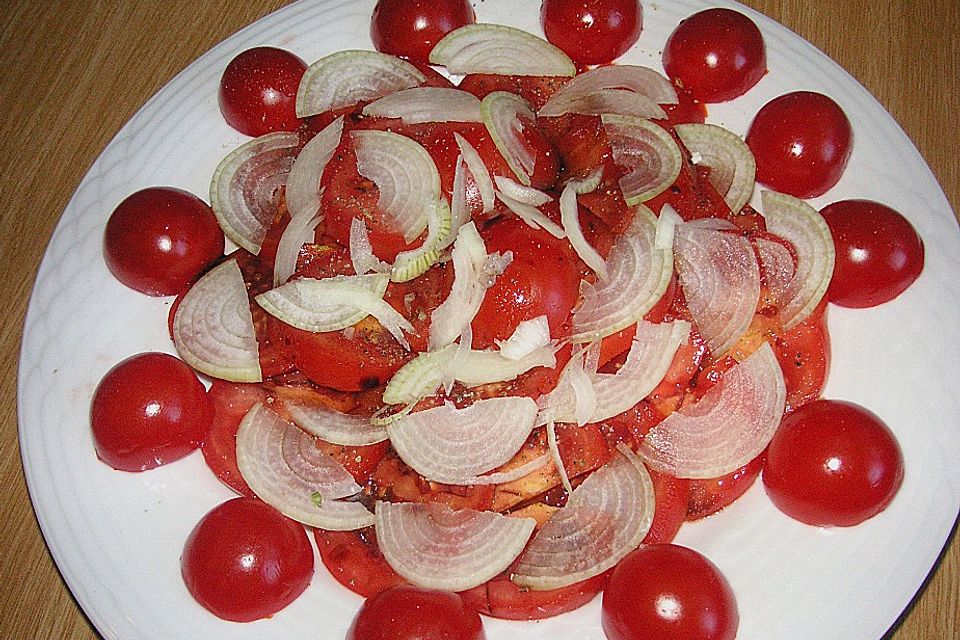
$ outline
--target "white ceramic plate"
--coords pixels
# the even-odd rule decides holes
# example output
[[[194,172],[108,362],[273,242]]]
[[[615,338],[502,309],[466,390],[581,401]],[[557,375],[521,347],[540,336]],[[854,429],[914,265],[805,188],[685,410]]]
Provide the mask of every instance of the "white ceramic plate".
[[[171,299],[152,299],[124,288],[107,273],[101,254],[101,235],[110,212],[129,192],[152,185],[175,185],[203,195],[219,158],[245,139],[225,125],[217,109],[216,86],[225,64],[244,48],[266,44],[289,48],[309,62],[341,48],[370,48],[367,31],[373,1],[315,0],[295,3],[247,28],[207,53],[164,88],[123,128],[87,174],[64,213],[40,268],[25,327],[19,378],[19,413],[22,456],[30,491],[47,543],[70,589],[104,637],[129,639],[230,638],[341,639],[361,600],[335,583],[320,564],[310,589],[291,606],[269,620],[245,625],[221,622],[194,602],[180,580],[179,557],[184,539],[202,514],[231,495],[206,469],[199,453],[169,466],[141,474],[118,473],[97,461],[88,425],[89,402],[97,382],[110,367],[129,355],[146,350],[173,350],[164,326]],[[739,502],[713,518],[683,527],[677,542],[699,549],[719,565],[732,584],[739,602],[741,640],[829,638],[877,640],[902,612],[937,559],[957,515],[960,502],[960,444],[955,425],[960,412],[960,323],[955,322],[960,294],[960,233],[945,197],[920,155],[888,114],[853,78],[806,42],[765,17],[738,6],[758,23],[767,41],[770,73],[745,97],[711,109],[710,119],[743,135],[756,109],[775,95],[802,87],[831,95],[851,118],[856,142],[850,165],[839,185],[813,205],[851,196],[880,200],[907,214],[926,242],[926,269],[914,286],[894,302],[868,311],[830,310],[835,360],[825,395],[859,402],[879,414],[896,432],[906,457],[906,479],[896,501],[879,516],[853,529],[825,530],[797,524],[775,510],[758,484]],[[490,640],[524,637],[555,640],[601,638],[598,599],[579,611],[537,623],[484,622]],[[645,27],[639,44],[624,60],[659,68],[662,45],[679,19],[706,6],[698,0],[676,0],[646,7]],[[538,0],[488,0],[476,5],[479,20],[515,25],[539,34]]]

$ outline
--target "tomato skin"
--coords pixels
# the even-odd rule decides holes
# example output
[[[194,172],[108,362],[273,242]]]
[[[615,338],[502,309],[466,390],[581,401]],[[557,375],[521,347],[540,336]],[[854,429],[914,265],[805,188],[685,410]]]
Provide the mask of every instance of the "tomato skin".
[[[802,407],[785,418],[770,444],[762,476],[767,493],[779,509],[796,520],[818,526],[854,526],[872,517],[886,508],[902,484],[904,469],[902,453],[894,435],[881,419],[868,410],[850,402],[834,400],[819,400]]]
[[[274,508],[254,498],[238,497],[217,506],[202,518],[187,538],[181,560],[181,572],[188,590],[199,603],[218,617],[229,621],[246,622],[269,617],[295,600],[309,585],[314,569],[313,551],[303,526],[287,518]]]
[[[696,100],[707,103],[725,102],[741,96],[758,83],[766,72],[766,56],[763,38],[755,23],[747,16],[731,9],[715,8],[696,13],[680,22],[668,39],[663,51],[663,66],[669,78],[688,92]]]
[[[256,47],[240,53],[228,64],[221,78],[218,96],[220,110],[227,123],[239,132],[254,137],[277,131],[294,131],[301,123],[296,114],[296,97],[300,81],[307,67],[304,61],[289,51],[272,47]]]
[[[836,264],[827,295],[830,302],[844,307],[857,308],[873,307],[896,298],[918,278],[923,269],[925,252],[923,241],[910,222],[895,210],[882,204],[866,200],[844,200],[827,205],[820,211],[830,229],[836,249]]]
[[[131,357],[114,366],[103,378],[96,389],[91,406],[91,424],[98,457],[115,469],[134,472],[147,470],[183,458],[198,447],[212,420],[212,409],[203,386],[191,368],[176,357],[163,353],[143,353]]]
[[[422,62],[429,62],[429,55],[436,43],[448,33],[464,25],[475,23],[476,17],[469,0],[378,0],[371,17],[370,34],[372,42],[378,51]]]
[[[601,622],[608,640],[645,640],[652,637],[661,640],[734,640],[739,623],[739,616],[733,592],[726,579],[712,562],[694,550],[671,544],[642,546],[625,557],[613,571],[603,597]]]
[[[468,607],[457,593],[425,589],[408,585],[399,585],[366,600],[356,616],[347,633],[346,640],[483,640],[485,636],[479,614]]]
[[[201,450],[207,465],[218,479],[239,494],[251,497],[255,495],[242,476],[237,465],[236,450],[236,436],[239,425],[245,415],[255,404],[267,402],[270,397],[269,392],[260,385],[235,383],[214,379],[207,393],[213,412],[213,419],[203,439]]]
[[[577,609],[593,600],[602,590],[608,578],[606,573],[561,588],[541,591],[522,588],[509,579],[509,570],[493,578],[487,582],[461,594],[467,604],[484,615],[500,619],[515,620],[538,620],[556,616]]]
[[[399,584],[405,584],[406,580],[394,571],[387,562],[380,551],[373,528],[354,531],[327,531],[320,529],[314,529],[314,536],[322,562],[329,572],[341,585],[363,597],[368,598]]]
[[[672,542],[685,520],[691,485],[690,480],[648,470],[654,485],[656,507],[653,521],[650,528],[643,541],[644,544],[663,544]]]
[[[622,55],[637,42],[642,29],[643,19],[642,4],[637,0],[585,0],[574,2],[567,0],[543,0],[540,17],[542,27],[547,40],[562,50],[580,65],[592,65],[608,63]]]
[[[742,467],[728,474],[716,478],[691,480],[688,504],[686,512],[686,519],[691,521],[703,518],[716,513],[730,505],[743,495],[753,484],[760,475],[766,455],[762,454]]]
[[[183,190],[171,187],[150,187],[131,194],[117,206],[107,222],[103,243],[104,256],[108,269],[124,285],[151,296],[165,296],[178,294],[223,254],[225,245],[224,235],[211,208],[200,198]]]
[[[852,149],[852,131],[850,123],[842,109],[829,97],[815,92],[799,91],[774,98],[760,109],[748,129],[746,141],[756,159],[756,180],[778,191],[802,198],[810,198],[820,196],[837,184],[847,165]]]

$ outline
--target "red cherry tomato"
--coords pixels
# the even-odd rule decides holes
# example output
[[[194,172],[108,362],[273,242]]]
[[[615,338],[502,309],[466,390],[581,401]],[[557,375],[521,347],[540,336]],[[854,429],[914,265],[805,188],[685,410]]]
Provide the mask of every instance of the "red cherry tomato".
[[[796,520],[819,526],[852,526],[872,517],[887,507],[902,483],[904,468],[902,453],[893,433],[874,413],[853,403],[834,400],[818,400],[800,408],[785,418],[770,444],[762,476],[767,493],[779,509]]]
[[[203,386],[191,368],[179,359],[165,353],[143,353],[124,360],[109,371],[100,382],[94,394],[91,410],[91,424],[98,457],[115,469],[127,471],[143,471],[180,459],[198,447],[212,420],[212,409]]]
[[[372,14],[370,30],[371,39],[377,51],[428,63],[430,53],[436,43],[448,33],[462,26],[475,23],[475,14],[469,0],[378,0]]]
[[[847,164],[852,148],[852,133],[850,123],[842,109],[831,98],[818,93],[801,91],[786,94],[772,100],[759,110],[749,128],[746,141],[756,159],[756,180],[776,190],[801,198],[812,198],[823,194],[838,182]]]
[[[694,550],[671,544],[642,546],[624,558],[613,571],[603,596],[602,607],[602,624],[606,637],[611,640],[645,640],[652,637],[661,640],[734,640],[739,622],[739,616],[733,592],[725,578],[713,563]]]
[[[880,203],[864,200],[845,200],[828,205],[821,212],[830,229],[836,249],[836,261],[833,278],[828,289],[828,299],[837,305],[856,308],[872,307],[893,299],[905,290],[919,277],[924,265],[924,247],[922,239],[910,223],[898,212]]]
[[[685,90],[697,101],[708,103],[725,102],[741,96],[759,82],[766,72],[766,58],[764,41],[755,23],[746,15],[730,9],[716,8],[697,13],[680,22],[669,38],[663,51],[663,65],[668,77]]]
[[[277,131],[294,131],[301,124],[296,114],[296,97],[300,81],[307,67],[304,61],[289,51],[272,47],[256,47],[238,54],[227,66],[221,78],[219,89],[219,104],[221,112],[228,124],[241,133],[254,137]]]
[[[605,64],[617,58],[637,42],[642,28],[642,7],[639,0],[584,0],[575,2],[568,0],[544,0],[541,7],[541,24],[548,41],[560,48],[576,62],[583,65]]]
[[[509,338],[520,322],[546,314],[552,336],[558,336],[579,296],[579,273],[576,254],[565,240],[558,240],[544,231],[533,228],[516,218],[508,217],[497,221],[482,232],[487,253],[513,251],[513,260],[487,291],[483,302],[472,323],[474,348],[482,349],[494,344],[494,340]]]
[[[201,605],[222,619],[238,622],[247,622],[269,617],[294,601],[309,585],[314,569],[313,551],[303,526],[287,518],[274,508],[254,498],[238,497],[221,504],[205,515],[187,538],[181,560],[182,577],[190,593]]]
[[[199,198],[185,191],[170,187],[150,187],[132,194],[119,204],[110,217],[106,225],[103,250],[107,267],[118,280],[127,286],[148,295],[163,296],[178,294],[224,253],[224,235],[211,208]]]
[[[346,640],[483,640],[485,636],[479,614],[467,606],[457,593],[424,589],[408,585],[398,585],[366,600],[356,616],[346,636]]]

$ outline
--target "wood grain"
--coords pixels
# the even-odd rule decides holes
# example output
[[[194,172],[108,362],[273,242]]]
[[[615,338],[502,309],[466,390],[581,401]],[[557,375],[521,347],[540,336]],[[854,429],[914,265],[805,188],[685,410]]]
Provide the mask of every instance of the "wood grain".
[[[49,0],[5,0],[0,3],[0,251],[5,312],[0,317],[0,364],[3,370],[0,403],[0,559],[0,638],[82,640],[98,637],[64,585],[46,549],[27,494],[18,450],[16,410],[16,371],[21,330],[33,278],[47,242],[75,187],[109,140],[138,108],[185,66],[223,38],[286,3],[280,0],[164,0]],[[960,204],[960,137],[956,125],[960,53],[955,35],[960,29],[960,4],[953,0],[837,0],[828,3],[805,0],[746,0],[746,4],[779,21],[819,47],[851,73],[873,93],[911,136],[939,179],[955,212]],[[960,545],[954,539],[922,595],[888,638],[902,640],[960,637]]]

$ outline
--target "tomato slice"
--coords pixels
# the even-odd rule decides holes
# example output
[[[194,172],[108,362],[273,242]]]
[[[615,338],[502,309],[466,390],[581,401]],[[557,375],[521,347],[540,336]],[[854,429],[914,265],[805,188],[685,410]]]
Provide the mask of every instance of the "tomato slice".
[[[686,519],[691,521],[703,518],[716,513],[730,505],[742,496],[753,484],[761,472],[766,456],[764,452],[746,465],[735,471],[717,478],[691,480],[689,487],[689,499],[686,511]]]
[[[262,385],[233,383],[215,379],[207,391],[207,395],[213,408],[213,421],[203,441],[201,448],[205,462],[219,480],[241,495],[254,496],[253,492],[243,478],[237,466],[236,451],[236,434],[241,420],[254,405],[267,401],[272,396]]]
[[[469,74],[464,76],[458,86],[459,89],[469,92],[482,99],[490,93],[497,91],[505,91],[518,95],[531,105],[535,111],[540,109],[569,79],[561,76],[522,76],[491,74]]]
[[[468,604],[482,614],[497,618],[513,620],[537,620],[551,617],[574,610],[590,602],[603,588],[607,579],[607,573],[558,589],[539,591],[522,588],[510,581],[509,570],[485,583],[460,594]]]
[[[813,401],[822,395],[830,365],[830,341],[826,318],[826,299],[820,303],[811,316],[788,331],[774,336],[771,344],[783,372],[787,390],[787,414]]]
[[[355,531],[330,531],[314,529],[314,536],[321,560],[332,576],[345,587],[363,597],[371,597],[391,587],[407,582],[391,568],[384,558],[377,543],[374,529],[371,527]]]
[[[649,470],[654,487],[656,506],[653,522],[643,542],[645,544],[659,544],[672,542],[683,523],[688,512],[688,503],[692,484],[690,480],[679,478]]]

